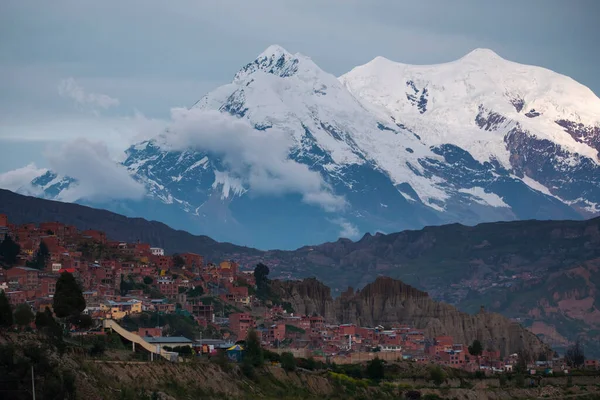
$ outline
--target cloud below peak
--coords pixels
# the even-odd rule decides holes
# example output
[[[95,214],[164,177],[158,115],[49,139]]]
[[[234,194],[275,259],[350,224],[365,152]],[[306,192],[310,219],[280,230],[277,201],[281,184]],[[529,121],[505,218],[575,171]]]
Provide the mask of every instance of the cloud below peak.
[[[112,159],[105,144],[100,142],[93,142],[86,139],[77,139],[66,143],[56,150],[48,150],[46,156],[53,171],[59,175],[71,177],[77,181],[60,193],[60,200],[71,202],[82,200],[87,200],[100,202],[118,199],[126,199],[139,200],[145,195],[145,189],[142,184],[134,180],[125,168]]]
[[[165,149],[182,151],[190,149],[212,153],[221,158],[232,176],[240,180],[245,187],[253,194],[283,195],[289,193],[299,193],[306,204],[317,205],[330,212],[341,210],[347,206],[344,198],[334,194],[331,188],[316,171],[312,171],[306,166],[288,158],[290,149],[293,144],[290,137],[283,132],[276,129],[265,131],[257,131],[248,122],[217,111],[210,110],[174,108],[171,113],[172,120],[168,128],[168,133],[160,137],[158,141]]]

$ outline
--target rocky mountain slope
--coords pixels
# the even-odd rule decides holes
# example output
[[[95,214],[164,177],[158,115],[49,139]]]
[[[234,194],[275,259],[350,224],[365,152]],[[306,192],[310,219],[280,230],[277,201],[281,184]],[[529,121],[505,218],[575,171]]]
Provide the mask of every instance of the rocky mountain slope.
[[[294,248],[306,243],[319,243],[341,237],[353,237],[364,232],[390,232],[452,222],[471,224],[487,221],[526,219],[574,219],[596,215],[600,212],[600,100],[588,89],[569,78],[542,68],[522,65],[502,59],[490,50],[477,50],[454,62],[429,66],[413,66],[391,62],[380,57],[338,78],[322,70],[307,56],[290,53],[278,46],[271,46],[239,71],[231,82],[206,95],[190,109],[176,113],[173,125],[165,133],[130,147],[123,165],[135,180],[144,184],[147,194],[145,201],[94,203],[81,197],[78,201],[134,216],[154,218],[194,233],[210,233],[213,237],[265,248]],[[49,172],[31,182],[40,196],[56,199],[78,181]],[[286,235],[272,234],[284,230]]]
[[[380,278],[355,292],[350,289],[334,300],[331,295],[330,289],[315,279],[306,279],[302,281],[294,281],[276,282],[274,290],[285,301],[289,301],[298,313],[310,315],[314,312],[324,316],[331,323],[354,323],[364,326],[389,325],[393,323],[405,323],[426,331],[428,337],[451,335],[456,342],[467,344],[478,338],[486,347],[499,349],[504,356],[524,349],[533,354],[547,353],[548,349],[535,335],[518,324],[507,319],[499,314],[482,311],[476,314],[471,315],[460,312],[453,306],[433,300],[425,293],[392,278]]]
[[[600,217],[585,221],[521,221],[505,223],[490,223],[469,227],[456,224],[390,234],[365,235],[361,240],[354,242],[343,239],[317,246],[307,246],[292,252],[272,252],[265,254],[270,264],[278,265],[276,272],[282,276],[315,276],[333,288],[337,296],[349,286],[362,288],[378,276],[394,277],[429,293],[433,298],[455,305],[463,311],[476,312],[482,304],[489,310],[517,319],[537,333],[543,335],[553,347],[562,348],[580,336],[586,343],[589,354],[600,355],[600,336],[598,288],[600,284]]]

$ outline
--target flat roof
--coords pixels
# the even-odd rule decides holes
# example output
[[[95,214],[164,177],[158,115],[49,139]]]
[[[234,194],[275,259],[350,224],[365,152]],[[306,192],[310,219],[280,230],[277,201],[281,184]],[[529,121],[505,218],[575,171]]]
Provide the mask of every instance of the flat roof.
[[[191,344],[192,340],[189,339],[184,337],[143,337],[145,338],[143,339],[149,343],[161,344],[176,343],[187,343]]]

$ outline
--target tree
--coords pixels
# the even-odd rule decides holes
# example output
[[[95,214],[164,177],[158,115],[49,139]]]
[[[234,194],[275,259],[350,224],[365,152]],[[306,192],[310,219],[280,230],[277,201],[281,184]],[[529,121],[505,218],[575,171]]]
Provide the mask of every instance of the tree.
[[[92,347],[89,352],[92,357],[102,356],[105,352],[106,346],[104,341],[96,340],[98,341],[95,341]]]
[[[436,365],[431,368],[429,372],[430,372],[430,379],[436,386],[440,386],[446,379],[446,375],[444,371],[442,370],[440,366]]]
[[[81,329],[88,329],[92,327],[93,325],[93,321],[92,317],[86,314],[80,314],[76,316],[75,316],[70,319],[71,324],[72,323]]]
[[[259,367],[263,366],[264,362],[264,356],[263,352],[257,332],[254,330],[250,330],[247,335],[245,343],[245,349],[243,358],[244,362],[251,365],[255,367]]]
[[[14,265],[20,252],[20,247],[8,234],[0,244],[0,257],[6,264],[10,265]]]
[[[13,322],[13,316],[11,307],[7,297],[3,290],[0,290],[0,327],[4,328],[8,328],[12,326]]]
[[[193,288],[188,290],[187,295],[189,297],[199,297],[203,295],[204,293],[202,286],[198,285]]]
[[[50,256],[50,253],[48,248],[44,241],[42,240],[37,251],[34,259],[30,262],[28,264],[30,267],[42,270],[44,269],[48,260]]]
[[[144,284],[149,285],[151,285],[153,282],[153,278],[149,276],[144,276],[143,280]]]
[[[290,371],[294,371],[296,368],[296,361],[292,353],[290,352],[285,352],[281,354],[281,365],[284,370],[289,372]]]
[[[384,377],[384,361],[376,357],[367,363],[366,374],[369,379],[377,380],[382,380]]]
[[[35,323],[37,328],[43,332],[56,344],[62,341],[63,332],[61,327],[56,321],[52,313],[48,307],[46,307],[44,312],[39,312],[36,314]]]
[[[480,341],[476,339],[475,339],[472,344],[471,346],[468,346],[468,350],[470,354],[476,357],[477,357],[478,365],[478,369],[480,366],[479,357],[482,353],[483,351],[483,347]]]
[[[62,318],[69,318],[76,317],[86,308],[86,303],[79,285],[71,273],[63,272],[57,281],[53,302],[53,308],[57,317]]]
[[[269,295],[269,284],[268,275],[270,271],[268,267],[262,263],[258,263],[254,270],[254,274],[256,285],[256,295],[259,299],[266,300]]]
[[[579,367],[584,365],[585,360],[585,356],[583,346],[578,338],[575,343],[567,348],[565,355],[565,360],[570,367]]]
[[[34,319],[34,315],[29,305],[25,303],[20,303],[16,308],[14,314],[14,322],[22,328],[30,324]]]
[[[475,356],[479,356],[481,355],[483,351],[483,347],[480,341],[476,339],[476,340],[473,341],[472,345],[468,347],[468,350],[471,355]]]
[[[173,264],[175,268],[181,268],[185,266],[185,260],[179,254],[175,254],[173,257]]]
[[[256,265],[256,266],[253,274],[257,283],[260,282],[266,281],[268,276],[270,272],[269,268],[264,264],[260,263]]]

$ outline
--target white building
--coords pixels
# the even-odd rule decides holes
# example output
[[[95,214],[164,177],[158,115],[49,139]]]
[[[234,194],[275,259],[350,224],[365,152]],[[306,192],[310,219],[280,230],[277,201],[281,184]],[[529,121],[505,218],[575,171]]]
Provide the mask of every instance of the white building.
[[[152,255],[157,256],[164,256],[164,250],[165,249],[156,247],[152,247],[150,248]]]

